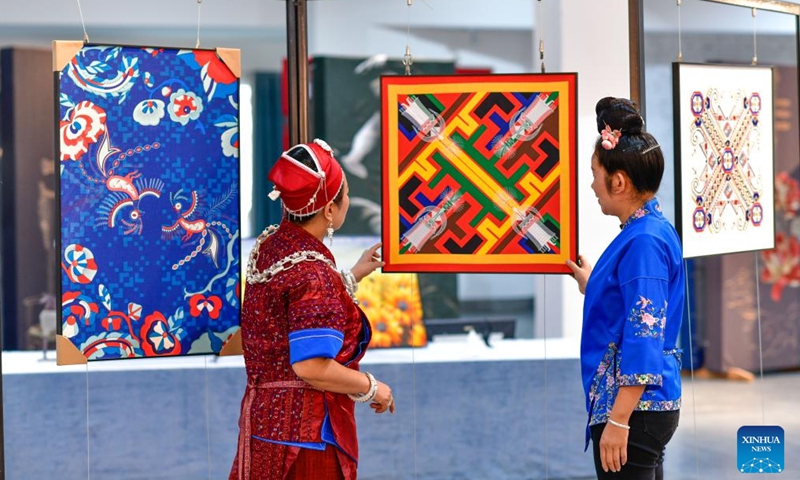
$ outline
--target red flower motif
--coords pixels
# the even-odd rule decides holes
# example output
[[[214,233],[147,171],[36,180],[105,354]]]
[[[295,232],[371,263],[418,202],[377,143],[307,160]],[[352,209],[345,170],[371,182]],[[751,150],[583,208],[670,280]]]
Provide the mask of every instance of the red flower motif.
[[[784,212],[785,218],[790,219],[800,214],[800,182],[792,178],[786,171],[782,171],[775,177],[776,206],[776,210]]]
[[[101,323],[103,327],[107,330],[119,330],[121,327],[123,319],[119,316],[111,316],[103,319]]]
[[[186,126],[190,120],[197,120],[202,112],[204,107],[201,99],[196,96],[193,92],[187,92],[183,89],[180,89],[176,92],[171,94],[170,99],[170,104],[168,109],[171,120]]]
[[[178,334],[180,330],[171,327],[164,315],[156,311],[146,317],[140,331],[140,336],[141,346],[146,356],[157,356],[180,355],[182,348]]]
[[[222,306],[222,302],[220,298],[214,295],[207,297],[201,294],[196,294],[190,298],[190,314],[194,317],[200,316],[205,309],[211,319],[218,319],[220,315],[220,311]]]
[[[225,84],[230,84],[236,81],[237,78],[224,62],[217,56],[216,52],[212,50],[202,51],[199,50],[194,52],[195,61],[202,67],[207,67],[207,72],[209,77],[218,83]]]
[[[89,146],[97,142],[102,134],[106,131],[106,112],[100,107],[88,101],[83,101],[72,109],[69,120],[60,122],[61,161],[78,160],[88,151]]]
[[[761,272],[761,281],[768,284],[773,284],[771,295],[772,301],[780,302],[785,287],[800,287],[800,241],[795,237],[779,231],[776,236],[776,248],[762,253],[765,265]]]

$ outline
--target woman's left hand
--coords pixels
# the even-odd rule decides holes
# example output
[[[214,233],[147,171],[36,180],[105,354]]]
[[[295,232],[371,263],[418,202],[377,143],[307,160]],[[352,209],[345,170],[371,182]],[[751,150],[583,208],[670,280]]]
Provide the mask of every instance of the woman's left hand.
[[[382,382],[378,381],[378,388],[374,399],[370,406],[376,413],[382,413],[389,411],[394,415],[395,407],[393,396],[390,387]]]
[[[600,453],[601,465],[604,471],[619,472],[623,466],[627,461],[627,456],[628,430],[613,425],[609,423],[604,429],[600,441]]]
[[[378,268],[382,267],[385,263],[381,259],[381,254],[377,251],[381,248],[382,244],[379,242],[363,252],[360,258],[353,267],[351,271],[357,282],[358,282]]]

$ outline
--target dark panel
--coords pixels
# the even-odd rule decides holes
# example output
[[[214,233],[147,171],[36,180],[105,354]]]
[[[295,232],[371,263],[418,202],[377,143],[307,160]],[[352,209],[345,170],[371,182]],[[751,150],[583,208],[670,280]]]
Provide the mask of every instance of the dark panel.
[[[267,196],[271,190],[272,184],[267,181],[267,174],[283,151],[283,141],[282,134],[286,124],[281,109],[281,75],[277,73],[256,73],[255,78],[255,85],[253,98],[254,108],[254,116],[253,123],[254,127],[253,190],[253,208],[251,213],[256,237],[267,225],[279,223],[282,215],[281,202],[269,200]]]
[[[4,349],[23,349],[40,345],[30,344],[29,327],[38,326],[38,314],[41,309],[40,298],[46,294],[53,295],[55,291],[54,208],[54,174],[55,164],[53,159],[54,131],[53,82],[50,50],[40,50],[15,48],[2,50],[2,68],[0,72],[2,87],[1,105],[3,158],[0,189],[2,197],[3,230],[2,313],[4,328]]]

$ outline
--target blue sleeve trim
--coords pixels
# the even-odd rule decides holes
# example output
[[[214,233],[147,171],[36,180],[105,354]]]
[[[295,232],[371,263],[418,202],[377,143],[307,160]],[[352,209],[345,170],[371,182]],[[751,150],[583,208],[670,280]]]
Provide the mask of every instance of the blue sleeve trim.
[[[651,385],[662,386],[662,374],[642,373],[644,374],[633,374],[617,375],[617,382],[618,386],[628,386]]]
[[[325,328],[319,328],[317,329],[308,329],[292,332],[289,335],[290,363],[295,363],[312,358],[335,358],[343,346],[344,337],[343,333],[337,330]]]

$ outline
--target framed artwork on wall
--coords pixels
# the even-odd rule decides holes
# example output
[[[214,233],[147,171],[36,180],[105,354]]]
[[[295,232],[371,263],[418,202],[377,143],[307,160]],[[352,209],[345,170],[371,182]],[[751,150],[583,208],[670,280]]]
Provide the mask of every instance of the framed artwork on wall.
[[[577,73],[553,74],[436,76],[387,76],[381,77],[383,162],[383,254],[386,272],[464,272],[569,273],[564,261],[577,258],[576,163]]]
[[[673,63],[673,87],[676,177],[676,227],[682,239],[685,258],[770,249],[775,247],[775,205],[774,186],[773,69],[766,67]]]
[[[240,286],[239,115],[239,50],[196,50],[108,45],[86,45],[81,42],[54,42],[54,67],[56,94],[56,204],[59,211],[56,241],[60,259],[59,295],[62,301],[58,325],[57,354],[58,364],[114,359],[218,353],[236,350],[239,340]]]

